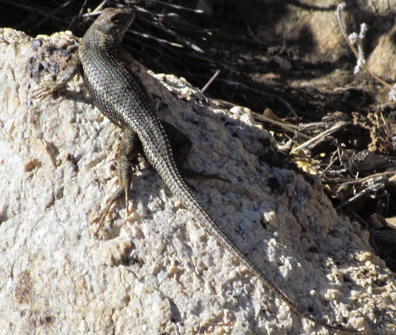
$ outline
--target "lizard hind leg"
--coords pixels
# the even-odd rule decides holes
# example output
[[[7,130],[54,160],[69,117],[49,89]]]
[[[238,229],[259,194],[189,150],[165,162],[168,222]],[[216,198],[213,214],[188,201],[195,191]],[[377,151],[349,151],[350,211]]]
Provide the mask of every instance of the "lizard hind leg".
[[[132,161],[137,155],[141,149],[139,143],[137,134],[130,128],[125,128],[121,141],[119,150],[117,156],[118,164],[118,168],[120,183],[120,187],[123,188],[123,192],[125,197],[126,217],[128,215],[129,192],[128,191],[131,183],[132,175]]]
[[[103,225],[105,219],[110,210],[110,209],[114,202],[124,195],[125,199],[126,217],[127,219],[128,215],[129,189],[131,184],[132,174],[132,162],[141,149],[137,134],[130,128],[125,128],[122,137],[117,155],[119,180],[120,185],[117,189],[107,201],[106,207],[94,222],[98,224],[97,230],[94,235],[97,236]]]

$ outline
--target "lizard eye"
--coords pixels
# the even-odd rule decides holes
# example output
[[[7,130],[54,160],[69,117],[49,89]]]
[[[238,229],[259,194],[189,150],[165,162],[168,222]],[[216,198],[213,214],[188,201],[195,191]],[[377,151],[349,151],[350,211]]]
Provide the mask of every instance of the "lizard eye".
[[[111,22],[117,24],[121,23],[123,20],[123,19],[125,16],[121,14],[117,14],[119,15],[114,15],[116,16],[112,17]]]

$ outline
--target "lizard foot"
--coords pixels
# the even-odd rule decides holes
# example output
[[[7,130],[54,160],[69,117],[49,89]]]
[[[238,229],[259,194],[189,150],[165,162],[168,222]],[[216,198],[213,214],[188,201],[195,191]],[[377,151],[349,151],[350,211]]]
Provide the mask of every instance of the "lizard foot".
[[[32,95],[32,99],[39,99],[41,100],[54,93],[59,88],[56,82],[47,82],[45,83],[40,85],[37,89],[33,91]]]
[[[102,211],[101,212],[97,218],[96,217],[92,223],[92,224],[97,225],[96,229],[93,235],[96,238],[98,238],[103,227],[104,222],[106,218],[109,213],[112,206],[125,192],[125,187],[123,186],[119,186],[118,188],[111,197],[107,200],[107,204],[104,210]],[[126,202],[126,220],[129,214],[128,205],[128,197],[125,198]]]

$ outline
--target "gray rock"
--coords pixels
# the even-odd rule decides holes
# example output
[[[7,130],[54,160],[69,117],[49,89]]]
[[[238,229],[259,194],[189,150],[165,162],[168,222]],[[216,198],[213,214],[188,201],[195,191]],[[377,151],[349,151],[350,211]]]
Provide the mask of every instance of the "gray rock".
[[[77,42],[69,32],[34,38],[10,29],[0,29],[0,162],[0,245],[2,265],[0,269],[0,334],[235,334],[324,334],[328,332],[299,317],[227,253],[174,198],[165,188],[159,177],[149,168],[141,169],[133,181],[131,205],[133,209],[126,219],[122,202],[112,212],[113,224],[107,221],[103,240],[92,238],[93,222],[116,187],[115,151],[121,133],[91,105],[80,78],[76,78],[59,96],[33,102],[31,95],[40,80],[46,80],[62,68],[70,55],[69,48]],[[216,174],[229,181],[212,179],[188,180],[197,190],[198,197],[226,234],[300,307],[328,320],[347,323],[355,327],[365,327],[367,334],[395,334],[396,304],[395,278],[368,245],[368,233],[357,224],[337,215],[317,182],[308,182],[300,175],[286,168],[270,166],[265,158],[276,154],[270,134],[254,123],[249,109],[237,107],[228,110],[205,96],[182,79],[169,75],[154,75],[158,80],[141,72],[153,98],[159,102],[161,117],[175,125],[190,137],[194,147],[185,165],[195,170]]]

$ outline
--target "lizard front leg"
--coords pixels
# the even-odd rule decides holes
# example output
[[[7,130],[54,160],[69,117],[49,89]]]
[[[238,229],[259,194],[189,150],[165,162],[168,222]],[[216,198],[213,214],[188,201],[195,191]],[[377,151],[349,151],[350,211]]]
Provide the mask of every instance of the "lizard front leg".
[[[69,62],[68,66],[58,75],[56,81],[49,81],[44,83],[39,86],[39,88],[33,91],[32,98],[41,100],[57,91],[63,87],[79,72],[81,67],[79,59],[76,53],[73,58]]]

